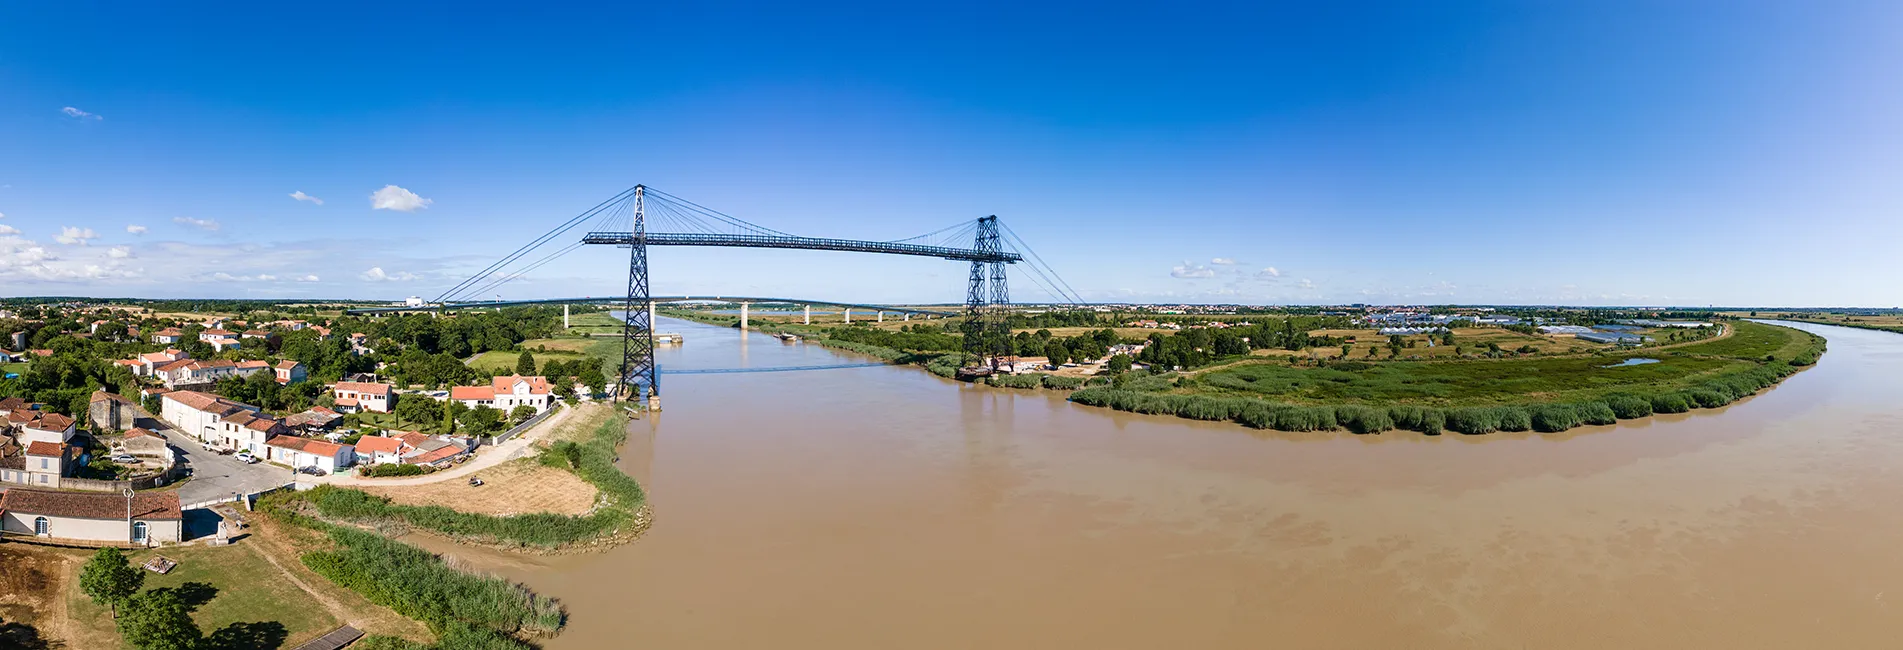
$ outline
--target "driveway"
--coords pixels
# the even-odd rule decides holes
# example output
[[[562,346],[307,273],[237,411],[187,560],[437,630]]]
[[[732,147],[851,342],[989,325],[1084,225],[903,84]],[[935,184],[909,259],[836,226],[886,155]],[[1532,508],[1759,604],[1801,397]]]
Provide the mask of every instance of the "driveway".
[[[284,485],[292,479],[291,470],[261,462],[249,465],[236,460],[234,456],[222,456],[206,449],[196,441],[175,430],[166,427],[154,430],[165,436],[171,446],[178,451],[183,462],[192,468],[191,479],[178,488],[181,503],[190,504],[216,499],[230,499],[234,493],[243,494],[254,493]],[[150,423],[164,427],[163,423],[153,419]]]

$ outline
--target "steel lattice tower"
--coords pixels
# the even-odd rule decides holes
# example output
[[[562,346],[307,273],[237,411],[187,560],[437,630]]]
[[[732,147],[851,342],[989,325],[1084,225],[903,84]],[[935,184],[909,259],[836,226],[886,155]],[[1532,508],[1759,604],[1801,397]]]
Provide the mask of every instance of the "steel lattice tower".
[[[645,391],[650,409],[658,409],[658,375],[654,358],[654,334],[652,318],[644,211],[645,186],[637,185],[635,189],[630,242],[630,257],[627,295],[624,305],[623,350],[620,372],[620,398],[624,401],[632,400],[639,404]]]
[[[996,215],[978,219],[974,249],[987,259],[973,259],[971,264],[964,321],[961,325],[964,353],[973,363],[982,364],[988,362],[995,369],[1000,358],[1010,354],[1009,327],[1006,319],[1009,305],[1008,287],[1004,261],[1000,261],[1003,249]]]

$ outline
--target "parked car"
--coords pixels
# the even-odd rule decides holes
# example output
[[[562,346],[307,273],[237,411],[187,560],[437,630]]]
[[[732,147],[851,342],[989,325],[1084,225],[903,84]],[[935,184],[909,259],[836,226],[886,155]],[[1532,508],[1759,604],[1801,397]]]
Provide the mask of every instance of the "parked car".
[[[323,476],[328,473],[324,470],[315,466],[306,466],[296,469],[298,473],[308,474],[314,476]]]
[[[249,450],[236,452],[234,458],[239,461],[248,464],[254,464],[261,460],[254,456]]]
[[[139,460],[135,457],[128,454],[121,454],[111,457],[112,462],[120,464],[138,464]]]

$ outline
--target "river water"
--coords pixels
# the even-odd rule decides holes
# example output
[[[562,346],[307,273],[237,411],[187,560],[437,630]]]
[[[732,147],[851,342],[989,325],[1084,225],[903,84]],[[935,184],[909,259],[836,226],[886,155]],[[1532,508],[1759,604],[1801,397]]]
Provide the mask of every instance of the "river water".
[[[450,551],[565,601],[570,627],[547,648],[1608,648],[1891,648],[1903,646],[1903,450],[1903,335],[1802,324],[1831,340],[1822,363],[1761,395],[1723,409],[1549,435],[1293,435],[1079,407],[1054,394],[991,389],[946,381],[909,367],[663,377],[664,414],[637,424],[622,466],[648,486],[657,520],[645,539],[602,555],[526,559],[465,549]],[[815,346],[675,321],[688,343],[658,351],[663,368],[792,366],[854,361]]]

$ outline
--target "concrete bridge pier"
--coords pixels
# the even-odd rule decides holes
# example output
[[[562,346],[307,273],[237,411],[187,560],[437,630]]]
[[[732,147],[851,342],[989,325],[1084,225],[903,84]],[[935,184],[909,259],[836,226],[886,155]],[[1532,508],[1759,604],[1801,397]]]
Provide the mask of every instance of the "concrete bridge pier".
[[[739,329],[745,331],[749,325],[749,309],[750,303],[744,302],[740,302],[740,314]]]
[[[902,314],[902,322],[909,322],[910,311]]]
[[[881,310],[876,312],[876,317],[875,322],[882,323],[883,321],[883,311]]]
[[[647,312],[647,321],[651,331],[657,324],[655,320],[656,303],[651,300],[646,304]]]
[[[565,330],[570,328],[570,306],[564,303],[563,308],[564,315],[563,318],[563,326]]]
[[[810,304],[804,306],[803,325],[810,325],[811,309]]]
[[[847,307],[843,309],[844,321],[847,325],[851,323],[851,307]]]

